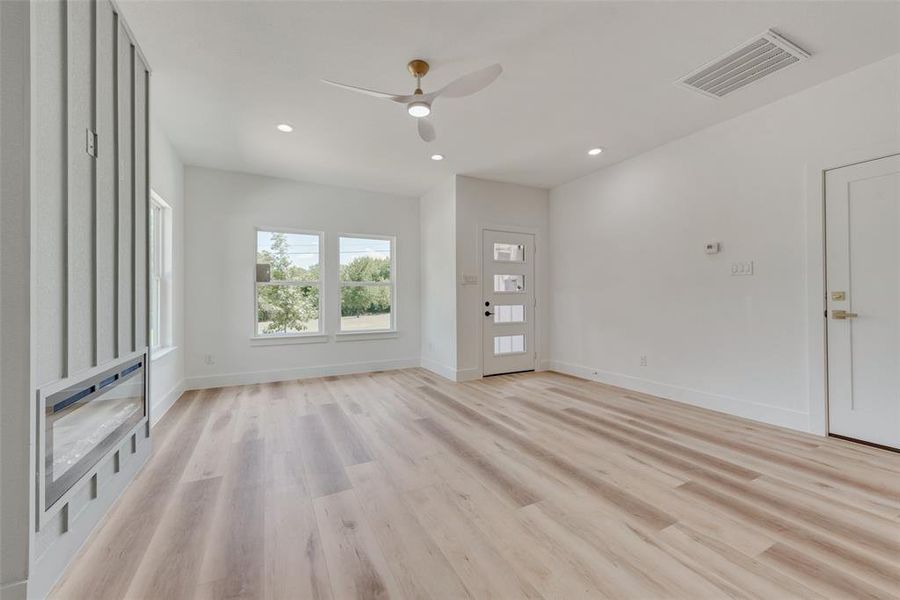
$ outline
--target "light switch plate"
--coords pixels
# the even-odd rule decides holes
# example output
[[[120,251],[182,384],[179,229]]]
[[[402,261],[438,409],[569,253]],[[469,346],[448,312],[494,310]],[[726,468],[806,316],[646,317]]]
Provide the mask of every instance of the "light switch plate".
[[[732,263],[731,268],[731,276],[752,276],[754,273],[754,265],[753,261],[749,261],[745,262],[738,262]]]

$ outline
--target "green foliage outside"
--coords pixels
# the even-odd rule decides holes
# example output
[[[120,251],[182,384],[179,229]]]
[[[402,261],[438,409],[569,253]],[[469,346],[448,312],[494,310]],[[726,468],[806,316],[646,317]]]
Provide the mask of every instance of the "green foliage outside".
[[[342,290],[341,316],[359,316],[365,314],[380,314],[389,313],[391,309],[390,287],[386,286],[370,286],[348,287],[344,286]],[[390,260],[386,258],[377,258],[365,256],[356,258],[347,264],[341,266],[341,280],[345,282],[352,281],[390,281]]]
[[[258,285],[257,290],[257,321],[264,326],[262,332],[268,334],[304,331],[308,329],[308,322],[317,320],[319,312],[319,296],[317,288],[292,285]],[[257,251],[257,264],[270,264],[270,281],[319,281],[319,264],[306,268],[292,264],[289,254],[289,246],[286,235],[282,233],[272,233],[270,250]],[[390,287],[386,286],[359,286],[355,287],[342,287],[341,315],[345,317],[389,313],[391,309]],[[341,282],[356,281],[365,282],[390,281],[390,259],[361,256],[340,267]]]

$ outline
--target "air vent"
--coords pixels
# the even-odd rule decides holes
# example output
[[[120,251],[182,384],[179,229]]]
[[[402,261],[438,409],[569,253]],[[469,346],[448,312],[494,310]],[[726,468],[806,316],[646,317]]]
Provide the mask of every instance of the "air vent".
[[[682,78],[679,83],[706,95],[721,98],[755,81],[800,61],[808,59],[809,54],[772,30],[769,30],[738,47],[722,57],[715,59]]]

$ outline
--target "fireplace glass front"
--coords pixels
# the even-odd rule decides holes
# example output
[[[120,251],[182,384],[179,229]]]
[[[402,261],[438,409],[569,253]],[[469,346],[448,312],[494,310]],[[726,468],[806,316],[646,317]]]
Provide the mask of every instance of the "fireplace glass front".
[[[145,357],[141,356],[47,397],[44,405],[45,419],[45,509],[49,508],[78,481],[146,415]]]

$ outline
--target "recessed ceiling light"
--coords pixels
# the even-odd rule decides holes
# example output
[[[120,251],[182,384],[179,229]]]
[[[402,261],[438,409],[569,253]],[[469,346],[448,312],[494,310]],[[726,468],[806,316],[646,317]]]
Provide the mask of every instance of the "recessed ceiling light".
[[[587,153],[591,156],[595,156],[601,154],[603,151],[603,149],[598,147],[599,148],[594,148],[590,149]]]
[[[435,154],[431,155],[431,160],[435,161],[439,161],[444,160],[444,156],[441,154]]]
[[[277,125],[277,129],[282,132],[287,133],[289,133],[293,131],[293,127],[289,124],[285,123],[282,123]]]

